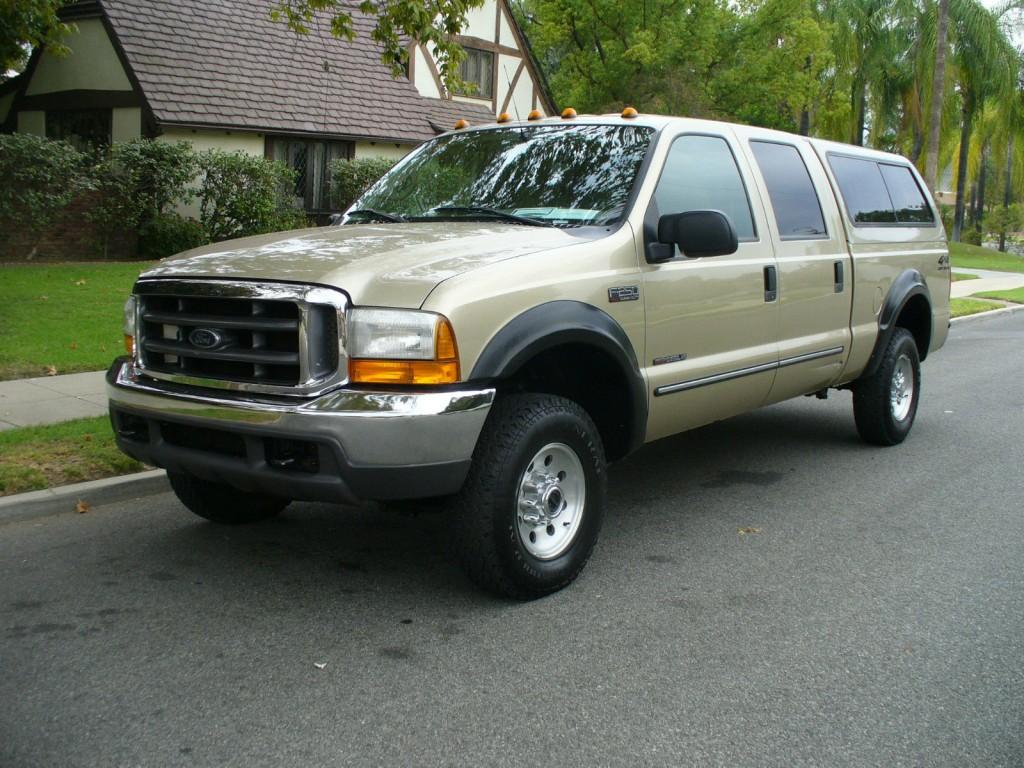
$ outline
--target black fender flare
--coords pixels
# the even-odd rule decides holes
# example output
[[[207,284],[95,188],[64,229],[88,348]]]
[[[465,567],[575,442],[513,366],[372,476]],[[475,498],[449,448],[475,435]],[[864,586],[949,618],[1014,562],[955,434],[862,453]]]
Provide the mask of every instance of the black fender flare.
[[[474,365],[469,380],[497,380],[513,376],[533,357],[551,348],[568,344],[580,344],[601,350],[614,360],[628,385],[631,410],[632,420],[630,427],[628,451],[634,450],[642,445],[645,437],[648,412],[647,389],[631,342],[620,324],[608,314],[593,305],[571,300],[556,300],[536,306],[516,316],[490,339]]]
[[[866,377],[875,373],[896,327],[896,323],[903,309],[911,298],[920,295],[924,297],[930,308],[932,304],[929,290],[921,272],[915,269],[906,269],[894,280],[883,302],[879,313],[878,334],[875,345],[867,365],[860,376]],[[925,359],[928,350],[924,349],[920,359]]]

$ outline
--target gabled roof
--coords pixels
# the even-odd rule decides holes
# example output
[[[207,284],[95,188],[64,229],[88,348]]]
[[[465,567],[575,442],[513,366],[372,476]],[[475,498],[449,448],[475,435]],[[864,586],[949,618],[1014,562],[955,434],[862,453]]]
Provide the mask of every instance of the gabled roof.
[[[423,97],[407,79],[393,77],[389,67],[380,61],[380,49],[370,36],[375,21],[357,11],[358,3],[347,1],[358,36],[351,42],[332,37],[326,15],[312,27],[309,36],[299,36],[269,18],[270,2],[261,0],[100,0],[116,44],[121,48],[157,124],[357,137],[399,142],[419,142],[436,134],[435,124],[446,130],[454,120],[439,120],[443,115],[467,117],[471,122],[494,121],[488,107]]]

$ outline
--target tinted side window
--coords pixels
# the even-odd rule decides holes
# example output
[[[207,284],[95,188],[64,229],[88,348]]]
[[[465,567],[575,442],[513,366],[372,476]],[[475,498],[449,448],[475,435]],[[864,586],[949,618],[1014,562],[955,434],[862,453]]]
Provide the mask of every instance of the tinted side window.
[[[855,223],[895,223],[896,219],[892,204],[877,163],[871,160],[860,159],[829,154],[829,161],[850,215]]]
[[[819,200],[806,167],[796,146],[752,140],[751,147],[767,187],[780,235],[784,239],[814,238],[827,235]]]
[[[751,210],[744,185],[731,150],[724,139],[710,136],[689,135],[677,138],[673,143],[654,197],[660,215],[696,210],[718,209],[729,217],[740,240],[753,240],[755,236]]]
[[[880,164],[881,173],[894,207],[897,221],[903,223],[918,223],[923,222],[930,223],[934,221],[934,216],[909,167],[884,164]]]

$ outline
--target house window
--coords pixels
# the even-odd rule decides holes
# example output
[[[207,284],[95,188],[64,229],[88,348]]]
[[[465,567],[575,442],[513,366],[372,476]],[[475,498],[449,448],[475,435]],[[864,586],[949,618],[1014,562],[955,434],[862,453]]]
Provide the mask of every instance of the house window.
[[[48,138],[67,141],[80,150],[90,150],[107,147],[111,142],[112,109],[78,109],[76,110],[47,110],[45,116],[46,134]]]
[[[465,48],[467,56],[460,66],[459,77],[469,86],[462,94],[490,99],[493,95],[494,54],[489,51],[471,48]]]
[[[307,213],[324,216],[339,209],[330,200],[330,164],[332,160],[352,158],[353,150],[352,142],[319,140],[293,137],[273,137],[268,139],[268,156],[287,165],[296,171],[294,191],[296,201]]]

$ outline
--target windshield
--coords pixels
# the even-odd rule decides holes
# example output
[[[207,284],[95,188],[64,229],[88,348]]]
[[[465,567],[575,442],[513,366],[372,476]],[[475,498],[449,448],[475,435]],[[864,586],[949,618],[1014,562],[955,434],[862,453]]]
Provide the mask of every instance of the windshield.
[[[568,125],[514,127],[443,136],[424,145],[375,184],[351,207],[344,223],[373,221],[455,219],[487,219],[552,226],[607,225],[617,223],[624,213],[627,199],[653,134],[650,127],[578,124]]]

